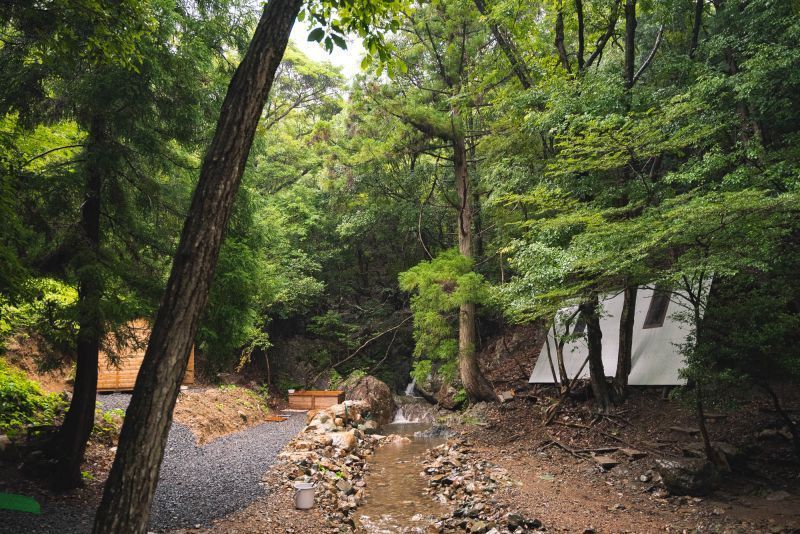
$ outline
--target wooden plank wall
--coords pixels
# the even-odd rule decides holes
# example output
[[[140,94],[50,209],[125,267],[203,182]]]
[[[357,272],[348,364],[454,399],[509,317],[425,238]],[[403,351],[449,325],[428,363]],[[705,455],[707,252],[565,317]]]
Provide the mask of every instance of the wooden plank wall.
[[[324,408],[344,402],[344,391],[300,391],[289,394],[289,409],[307,410]]]
[[[104,351],[100,352],[98,364],[98,376],[97,391],[129,391],[133,389],[143,359],[147,341],[150,334],[150,327],[146,320],[140,319],[129,324],[135,341],[126,347],[115,349],[119,357],[118,366],[112,364],[108,354]],[[194,383],[194,347],[190,354],[186,375],[184,377],[183,384],[188,385]],[[115,343],[115,339],[110,339],[109,343]]]

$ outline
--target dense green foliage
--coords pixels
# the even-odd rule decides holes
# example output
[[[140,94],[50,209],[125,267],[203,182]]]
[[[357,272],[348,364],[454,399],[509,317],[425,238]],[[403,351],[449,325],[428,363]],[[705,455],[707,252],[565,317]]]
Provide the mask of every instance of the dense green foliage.
[[[55,394],[44,394],[36,382],[29,379],[21,372],[8,365],[4,359],[0,359],[0,434],[22,432],[27,425],[52,424],[54,419],[66,406],[63,398]]]
[[[400,389],[412,374],[421,382],[432,374],[456,383],[458,307],[467,302],[478,303],[478,328],[485,332],[503,322],[552,321],[557,310],[626,286],[659,284],[678,289],[701,288],[702,298],[686,306],[708,312],[709,322],[686,313],[694,335],[685,349],[693,382],[710,386],[721,380],[800,379],[800,362],[795,352],[800,296],[797,280],[800,185],[800,7],[796,1],[703,1],[700,19],[695,21],[695,1],[637,2],[633,50],[627,50],[624,2],[612,0],[522,3],[434,0],[402,15],[404,5],[375,6],[374,16],[394,32],[381,37],[350,12],[356,4],[307,3],[302,16],[313,21],[310,38],[331,50],[350,32],[361,35],[371,56],[362,74],[347,82],[333,66],[308,60],[296,47],[288,50],[252,149],[197,340],[202,362],[213,373],[251,361],[266,380],[283,388],[359,371],[374,373]],[[0,295],[0,336],[36,331],[65,354],[74,334],[76,287],[87,269],[104,282],[99,311],[108,330],[155,309],[223,89],[251,29],[251,13],[239,2],[199,2],[194,10],[163,1],[128,0],[105,12],[89,1],[81,12],[68,2],[44,2],[46,15],[17,1],[2,11],[4,28],[14,37],[0,47],[0,67],[3,71],[0,140]],[[105,119],[103,243],[99,257],[88,257],[74,237],[85,188],[94,117]],[[465,141],[471,199],[472,259],[456,254],[459,204],[452,139]],[[390,78],[368,70],[376,64],[390,65]],[[94,44],[72,55],[75,40]]]
[[[457,380],[457,357],[458,351],[456,318],[460,305],[466,302],[487,303],[489,296],[488,285],[481,275],[473,271],[473,261],[460,254],[457,250],[452,249],[443,252],[430,261],[424,261],[399,275],[400,289],[415,293],[411,300],[411,309],[414,314],[415,361],[412,375],[421,385],[434,370],[446,380],[450,382]]]

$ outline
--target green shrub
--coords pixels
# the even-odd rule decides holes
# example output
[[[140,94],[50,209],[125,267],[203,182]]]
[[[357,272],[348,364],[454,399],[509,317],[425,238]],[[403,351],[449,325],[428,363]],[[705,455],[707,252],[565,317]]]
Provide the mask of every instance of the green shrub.
[[[62,412],[66,405],[65,401],[59,396],[55,394],[45,394],[36,382],[29,380],[24,373],[9,366],[5,360],[0,359],[0,433],[15,433],[21,431],[27,425],[51,424],[57,415]]]
[[[125,415],[125,410],[116,408],[105,411],[100,407],[96,407],[95,420],[92,435],[93,439],[110,445],[115,444],[118,438]]]
[[[8,337],[19,333],[34,332],[40,334],[55,350],[64,351],[74,347],[75,341],[74,312],[77,299],[77,288],[54,279],[46,278],[30,278],[23,285],[21,294],[15,303],[0,295],[0,352]]]
[[[455,248],[443,252],[430,261],[423,261],[398,276],[401,289],[413,293],[411,300],[411,309],[414,315],[415,360],[411,376],[423,385],[431,374],[436,374],[448,383],[454,383],[458,376],[458,308],[465,303],[487,304],[489,300],[489,286],[483,276],[473,271],[474,265],[473,260],[462,255]]]

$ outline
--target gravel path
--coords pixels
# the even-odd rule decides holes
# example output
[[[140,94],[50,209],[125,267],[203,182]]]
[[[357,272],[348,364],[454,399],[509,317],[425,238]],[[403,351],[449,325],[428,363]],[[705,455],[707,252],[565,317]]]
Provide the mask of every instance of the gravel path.
[[[214,519],[222,517],[249,504],[268,491],[261,483],[261,478],[281,450],[305,425],[305,414],[291,413],[286,421],[279,423],[266,423],[224,436],[198,448],[191,430],[174,422],[170,432],[151,514],[150,529],[159,531],[198,525],[207,525]],[[41,517],[0,510],[0,532],[69,534],[90,532],[94,510],[56,502],[43,504]],[[99,399],[106,409],[126,407],[129,395],[103,395]]]
[[[305,425],[305,414],[292,414],[288,420],[281,423],[265,423],[240,432],[221,437],[201,447],[197,447],[192,432],[180,425],[174,424],[169,436],[164,462],[162,466],[151,519],[151,528],[162,529],[208,524],[212,520],[226,515],[247,505],[266,492],[266,488],[261,485],[261,478],[280,451]]]

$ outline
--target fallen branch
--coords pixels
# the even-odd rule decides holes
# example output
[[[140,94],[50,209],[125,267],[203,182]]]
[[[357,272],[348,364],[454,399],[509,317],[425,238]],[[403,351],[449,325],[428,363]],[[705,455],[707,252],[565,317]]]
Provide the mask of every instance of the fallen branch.
[[[580,456],[572,449],[568,447],[554,438],[548,434],[549,439],[553,446],[555,446],[563,450],[576,458],[581,459],[579,460],[584,460],[585,458]]]
[[[563,426],[577,428],[592,431],[610,439],[612,439],[621,443],[632,449],[637,449],[647,450],[643,447],[638,447],[634,446],[628,442],[618,437],[611,434],[590,426],[577,423],[569,423],[560,421],[556,421],[555,423]]]
[[[608,453],[612,453],[618,451],[620,447],[602,447],[600,448],[595,448],[575,449],[573,452],[577,454]]]

